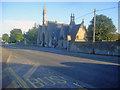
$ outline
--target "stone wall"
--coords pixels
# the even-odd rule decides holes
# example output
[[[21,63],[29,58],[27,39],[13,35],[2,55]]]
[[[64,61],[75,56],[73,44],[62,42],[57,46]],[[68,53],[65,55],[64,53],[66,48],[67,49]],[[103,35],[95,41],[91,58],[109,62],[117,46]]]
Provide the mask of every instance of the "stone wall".
[[[58,46],[56,47],[61,48],[62,48],[66,49],[67,47],[67,40],[58,40]]]
[[[120,56],[120,43],[118,42],[94,42],[96,43],[90,42],[70,42],[70,45],[68,49],[70,52],[78,52],[83,53],[96,54],[111,55]]]

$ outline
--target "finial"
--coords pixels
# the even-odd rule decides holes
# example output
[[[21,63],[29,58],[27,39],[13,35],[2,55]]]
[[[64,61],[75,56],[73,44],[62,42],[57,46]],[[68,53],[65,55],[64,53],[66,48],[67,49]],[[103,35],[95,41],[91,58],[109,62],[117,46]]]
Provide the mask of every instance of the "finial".
[[[45,9],[46,8],[44,4],[43,9]]]
[[[84,23],[84,19],[82,19],[82,25]]]
[[[73,15],[74,17],[74,12]]]
[[[73,20],[75,18],[75,14],[73,14]]]
[[[73,22],[75,19],[75,17],[73,13]]]

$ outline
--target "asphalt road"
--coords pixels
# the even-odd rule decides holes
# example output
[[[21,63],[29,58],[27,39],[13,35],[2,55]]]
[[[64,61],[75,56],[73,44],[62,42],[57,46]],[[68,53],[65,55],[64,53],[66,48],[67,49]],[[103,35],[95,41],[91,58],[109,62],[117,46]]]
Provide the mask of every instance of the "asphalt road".
[[[19,85],[19,87],[26,88],[118,88],[119,81],[118,65],[119,67],[118,61],[118,57],[110,56],[93,55],[87,54],[74,53],[68,52],[65,50],[56,49],[52,48],[34,47],[11,46],[10,46],[8,48],[8,46],[4,48],[10,52],[10,54],[6,62],[7,62],[8,66],[8,73],[10,73],[10,78],[11,76],[12,80],[10,83],[6,84],[6,78],[3,79],[3,87],[5,88],[9,87],[13,84],[15,85]]]

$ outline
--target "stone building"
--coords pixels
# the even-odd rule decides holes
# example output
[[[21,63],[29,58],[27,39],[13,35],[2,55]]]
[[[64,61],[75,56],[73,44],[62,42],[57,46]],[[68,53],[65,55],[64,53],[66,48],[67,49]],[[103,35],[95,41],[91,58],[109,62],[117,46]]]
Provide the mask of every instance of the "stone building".
[[[60,37],[58,41],[58,46],[61,48],[67,48],[67,36],[70,35],[71,37],[71,41],[76,42],[82,42],[80,41],[84,42],[82,41],[87,41],[86,37],[87,35],[87,30],[85,26],[84,27],[84,22],[83,20],[81,24],[77,24],[76,26],[74,19],[75,21],[75,18],[74,13],[72,17],[72,13],[70,18],[71,20],[69,25],[64,25],[66,24],[62,25],[62,27],[60,33]]]
[[[75,17],[73,13],[73,15],[71,14],[70,20],[70,24],[65,24],[57,23],[57,21],[46,21],[46,9],[44,5],[43,12],[43,24],[41,25],[39,25],[39,27],[37,39],[37,45],[39,45],[45,47],[56,47],[63,48],[67,48],[67,35],[70,35],[71,36],[71,40],[76,42],[79,41],[86,41],[86,29],[84,25],[84,21],[81,22],[83,23],[76,25],[75,22]]]
[[[65,25],[62,25],[62,27],[60,31],[58,43],[58,47],[61,48],[67,48],[67,36],[69,33],[69,25],[65,24],[67,25],[63,24]]]

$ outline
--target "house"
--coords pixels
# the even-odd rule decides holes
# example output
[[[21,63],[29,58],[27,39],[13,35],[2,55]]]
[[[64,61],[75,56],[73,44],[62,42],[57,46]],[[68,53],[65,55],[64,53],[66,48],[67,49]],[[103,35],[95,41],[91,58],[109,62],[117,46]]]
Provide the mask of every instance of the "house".
[[[71,41],[78,42],[82,41],[86,41],[87,39],[86,38],[87,34],[87,30],[85,26],[84,27],[84,22],[83,20],[81,24],[79,24],[72,26],[72,28],[70,30],[69,35],[71,35]]]
[[[62,25],[61,32],[60,30],[60,34],[59,37],[60,35],[58,42],[58,47],[63,48],[67,48],[67,37],[68,35],[71,36],[71,41],[74,42],[80,42],[87,41],[86,37],[87,35],[87,30],[85,26],[84,27],[84,22],[83,20],[81,24],[77,24],[76,26],[74,19],[75,18],[73,13],[73,17],[71,13],[71,20],[70,25]]]

